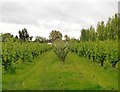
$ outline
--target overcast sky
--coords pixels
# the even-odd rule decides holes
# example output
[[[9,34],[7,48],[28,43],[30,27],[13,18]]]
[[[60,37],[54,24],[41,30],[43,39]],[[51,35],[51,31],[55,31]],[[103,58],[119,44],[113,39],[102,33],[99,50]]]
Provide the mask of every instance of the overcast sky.
[[[80,36],[80,30],[83,28],[89,28],[92,24],[92,26],[96,27],[98,22],[100,21],[104,21],[106,22],[108,18],[113,16],[114,14],[118,12],[118,0],[96,0],[91,2],[87,0],[82,1],[80,0],[56,0],[48,0],[36,2],[34,0],[30,0],[30,2],[26,1],[28,2],[20,2],[17,0],[16,1],[18,2],[8,2],[4,0],[4,3],[3,0],[0,4],[0,33],[4,33],[8,32],[13,34],[14,35],[18,35],[18,31],[24,29],[22,28],[26,28],[27,29],[29,34],[33,36],[42,36],[47,38],[49,37],[49,33],[53,30],[57,30],[61,32],[63,35],[67,34],[68,36],[77,38],[77,40]]]

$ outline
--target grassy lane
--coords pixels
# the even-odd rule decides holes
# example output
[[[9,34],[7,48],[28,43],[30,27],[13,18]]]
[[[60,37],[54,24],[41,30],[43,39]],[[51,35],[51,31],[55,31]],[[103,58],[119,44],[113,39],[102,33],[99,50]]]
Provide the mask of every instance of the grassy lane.
[[[17,89],[17,90],[21,89],[19,90],[24,89],[31,89],[31,86],[32,88],[35,84],[36,86],[39,81],[40,83],[40,79],[42,75],[41,72],[42,71],[43,73],[42,63],[44,63],[44,62],[47,57],[48,55],[49,57],[50,52],[47,52],[43,54],[37,58],[31,63],[25,64],[27,65],[21,64],[17,64],[20,65],[16,67],[18,67],[16,74],[3,74],[3,89]],[[40,86],[39,87],[40,89]]]
[[[109,68],[105,69],[97,64],[89,61],[88,59],[78,57],[77,55],[73,53],[69,53],[66,59],[66,60],[65,64],[58,60],[57,56],[55,55],[53,51],[48,51],[37,58],[31,63],[26,65],[22,65],[20,64],[15,74],[4,74],[3,77],[3,89],[23,89],[36,90],[34,89],[41,90],[50,90],[57,89],[61,90],[70,89],[72,90],[77,89],[85,90],[89,89],[97,89],[95,90],[104,89],[116,89],[118,88],[117,84],[118,80],[117,78],[118,78],[117,74],[118,74],[116,69]]]
[[[118,73],[117,69],[114,69],[110,67],[104,68],[99,65],[98,64],[98,63],[91,62],[87,59],[83,57],[84,58],[79,58],[79,57],[72,53],[71,55],[70,53],[70,57],[72,58],[69,58],[69,62],[71,59],[71,63],[73,61],[77,61],[72,64],[77,68],[75,69],[76,68],[72,68],[70,69],[75,71],[78,70],[77,73],[81,73],[81,75],[83,75],[86,79],[91,80],[91,82],[92,84],[88,86],[87,90],[88,89],[118,89]],[[86,80],[83,80],[84,83]],[[94,85],[95,84],[97,85]]]

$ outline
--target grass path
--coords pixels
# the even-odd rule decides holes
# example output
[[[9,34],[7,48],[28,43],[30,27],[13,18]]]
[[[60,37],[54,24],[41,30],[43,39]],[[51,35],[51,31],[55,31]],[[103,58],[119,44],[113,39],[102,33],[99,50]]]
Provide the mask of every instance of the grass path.
[[[84,90],[91,89],[95,89],[97,90],[102,89],[106,90],[107,89],[118,89],[117,81],[118,82],[117,70],[111,68],[105,69],[97,64],[89,61],[88,59],[82,58],[73,53],[69,53],[66,59],[66,60],[65,64],[58,60],[57,56],[55,55],[53,51],[49,51],[45,53],[35,59],[34,60],[32,63],[23,65],[23,64],[18,66],[17,72],[14,74],[3,74],[3,89],[7,90],[22,90],[36,90],[34,89],[41,90],[54,90],[56,89],[61,90],[65,90],[69,89],[72,90],[79,89]]]

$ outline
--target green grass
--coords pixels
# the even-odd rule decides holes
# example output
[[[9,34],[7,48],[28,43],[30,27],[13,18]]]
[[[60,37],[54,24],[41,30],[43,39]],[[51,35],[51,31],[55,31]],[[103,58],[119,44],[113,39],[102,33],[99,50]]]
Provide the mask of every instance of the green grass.
[[[34,59],[35,60],[31,63],[23,64],[18,63],[16,73],[10,74],[3,74],[3,86],[3,90],[105,90],[118,89],[118,73],[117,69],[113,69],[110,67],[106,68],[108,69],[102,67],[96,63],[94,63],[83,57],[80,57],[75,54],[70,52],[66,58],[65,63],[61,62],[54,53],[53,51],[49,51]]]
[[[0,75],[2,75],[2,58],[0,56]],[[0,76],[0,92],[2,89],[2,76]]]

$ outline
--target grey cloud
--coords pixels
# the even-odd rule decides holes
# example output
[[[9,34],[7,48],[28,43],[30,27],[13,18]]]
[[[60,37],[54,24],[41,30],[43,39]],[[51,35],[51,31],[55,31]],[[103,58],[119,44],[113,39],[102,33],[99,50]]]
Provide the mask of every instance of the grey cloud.
[[[12,23],[19,24],[37,24],[36,18],[33,16],[32,17],[32,13],[28,12],[26,8],[27,6],[26,4],[26,6],[18,3],[14,3],[10,2],[11,3],[3,3],[2,6],[2,22]]]
[[[63,21],[67,23],[75,23],[79,24],[79,25],[84,27],[86,25],[90,25],[90,22],[85,21],[86,18],[88,18],[96,23],[99,21],[104,20],[111,16],[116,12],[117,12],[117,3],[113,2],[95,3],[76,2],[66,2],[52,3],[54,2],[48,3],[41,3],[43,2],[35,3],[15,3],[9,2],[11,3],[3,3],[2,6],[2,22],[10,23],[21,24],[29,24],[38,26],[38,20],[46,20],[46,23],[48,19],[49,20],[55,21],[53,20]],[[49,24],[44,23],[42,26],[49,27]]]

